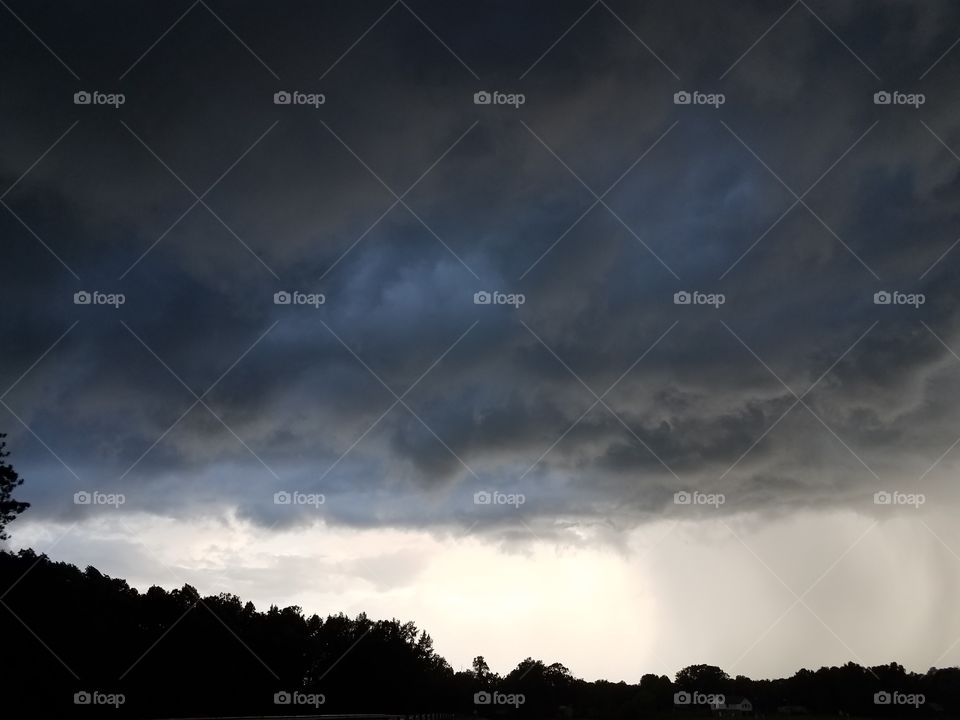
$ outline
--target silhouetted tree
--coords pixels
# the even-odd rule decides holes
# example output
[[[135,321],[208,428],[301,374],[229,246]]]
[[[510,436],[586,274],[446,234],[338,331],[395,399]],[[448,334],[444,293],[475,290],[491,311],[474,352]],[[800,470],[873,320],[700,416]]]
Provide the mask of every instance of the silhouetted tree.
[[[822,718],[842,713],[863,718],[903,717],[904,708],[874,704],[875,692],[923,693],[927,703],[909,710],[909,717],[956,717],[960,708],[960,668],[932,669],[923,674],[911,673],[895,663],[868,668],[855,664],[799,671],[790,678],[757,681],[739,674],[734,680],[716,665],[691,665],[677,673],[675,684],[666,676],[644,675],[638,684],[578,680],[563,664],[527,658],[502,678],[491,670],[482,655],[473,659],[472,670],[456,673],[435,651],[431,637],[413,623],[340,614],[306,617],[298,606],[257,611],[253,604],[228,593],[203,598],[190,584],[170,591],[154,586],[143,593],[90,567],[83,570],[24,549],[17,553],[0,552],[0,633],[5,659],[0,678],[0,703],[5,717],[106,716],[102,707],[81,708],[73,703],[74,693],[85,690],[124,694],[127,702],[108,716],[122,718],[371,713],[419,715],[440,712],[481,718],[629,720],[699,715],[698,708],[677,709],[672,699],[676,690],[734,693],[750,698],[759,716],[769,716],[782,706],[803,707]],[[481,690],[526,696],[522,705],[476,706],[473,695]],[[274,704],[274,694],[282,691],[324,695],[323,707]]]
[[[710,693],[722,693],[728,689],[730,677],[721,668],[711,665],[699,664],[686,667],[676,673],[676,683],[682,690]]]
[[[5,434],[0,432],[0,541],[9,539],[4,528],[28,507],[30,503],[20,502],[13,499],[12,494],[15,488],[23,484],[23,480],[9,463],[5,459],[11,454],[6,449]]]
[[[482,682],[485,681],[490,674],[490,668],[483,656],[476,656],[472,662],[473,671],[476,678]]]

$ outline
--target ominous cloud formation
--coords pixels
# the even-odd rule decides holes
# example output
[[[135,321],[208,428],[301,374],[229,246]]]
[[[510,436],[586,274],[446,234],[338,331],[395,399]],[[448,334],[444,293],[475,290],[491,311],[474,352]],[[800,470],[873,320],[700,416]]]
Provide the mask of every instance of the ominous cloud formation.
[[[842,508],[873,515],[875,491],[921,492],[944,506],[955,502],[953,447],[958,437],[957,204],[960,140],[954,78],[960,53],[951,51],[960,11],[950,2],[806,3],[427,3],[293,3],[272,9],[247,3],[13,4],[1,26],[0,169],[3,189],[3,410],[34,518],[67,519],[100,511],[73,504],[78,489],[125,493],[124,510],[185,517],[234,512],[267,528],[314,521],[317,509],[275,505],[274,492],[323,493],[326,523],[434,529],[505,516],[514,508],[475,506],[475,491],[524,494],[523,515],[549,532],[600,522],[627,529],[659,515]],[[720,508],[676,506],[676,491],[723,494]],[[122,106],[74,104],[81,90],[124,94]],[[74,304],[78,291],[124,294],[123,306]],[[476,304],[479,291],[523,295],[523,305]],[[281,291],[323,294],[321,305],[274,303]],[[480,91],[522,94],[523,104],[476,104]],[[323,95],[323,104],[276,104],[280,91]],[[674,302],[681,292],[700,293],[690,305]],[[902,293],[877,305],[877,292]],[[878,105],[877,92],[902,93]],[[720,306],[695,301],[720,294]]]

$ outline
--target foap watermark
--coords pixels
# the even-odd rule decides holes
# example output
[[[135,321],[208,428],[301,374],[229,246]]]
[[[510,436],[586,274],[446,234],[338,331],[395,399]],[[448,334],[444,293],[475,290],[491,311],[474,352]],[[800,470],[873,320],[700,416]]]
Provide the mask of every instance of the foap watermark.
[[[325,704],[325,695],[318,693],[305,693],[297,691],[279,691],[274,694],[273,701],[275,705],[286,705],[309,706],[317,708],[321,705]]]
[[[890,291],[883,290],[874,293],[873,300],[874,304],[879,305],[909,305],[916,309],[925,304],[926,299],[924,293],[906,293],[896,290]]]
[[[525,303],[525,295],[521,293],[506,293],[498,291],[479,291],[474,293],[473,300],[474,304],[479,305],[509,305],[518,308]]]
[[[889,91],[882,90],[874,93],[873,99],[874,105],[904,105],[911,106],[917,109],[926,102],[926,96],[922,93],[905,93],[897,90]]]
[[[126,102],[124,93],[105,93],[97,90],[91,91],[82,90],[74,93],[72,102],[76,105],[103,105],[110,106],[117,109]]]
[[[487,691],[474,692],[474,705],[510,705],[516,708],[525,703],[525,695],[521,693],[504,693],[496,691],[491,692]]]
[[[726,299],[724,293],[707,293],[696,291],[679,291],[674,293],[673,298],[674,305],[709,305],[717,309],[725,303]]]
[[[73,497],[73,501],[75,505],[96,505],[100,506],[105,505],[117,508],[121,505],[125,504],[125,495],[121,493],[107,493],[95,490],[91,491],[82,490],[75,493]]]
[[[906,693],[895,691],[884,691],[874,692],[873,701],[875,705],[888,705],[911,706],[917,708],[925,703],[925,695],[920,693]]]
[[[307,493],[296,491],[281,491],[274,493],[273,500],[275,505],[308,505],[317,508],[325,503],[325,495],[318,493]]]
[[[724,93],[706,93],[698,91],[687,91],[683,90],[674,93],[673,99],[674,105],[706,105],[711,106],[717,109],[726,102]]]
[[[474,505],[508,505],[517,508],[525,503],[526,499],[524,494],[520,493],[505,493],[497,491],[479,491],[474,494],[473,499]]]
[[[276,91],[273,96],[273,103],[276,105],[289,105],[310,106],[316,109],[325,104],[325,95],[322,93],[308,93],[296,90],[290,91]]]
[[[120,693],[106,693],[98,691],[80,691],[73,694],[73,703],[77,705],[113,706],[116,709],[125,703],[126,699],[124,694]]]
[[[475,105],[508,105],[518,109],[521,105],[525,104],[525,95],[521,93],[506,93],[499,91],[484,91],[474,92],[473,99]]]
[[[674,494],[674,504],[679,505],[707,505],[717,507],[725,503],[725,495],[721,493],[706,493],[698,491],[679,491]]]
[[[926,498],[924,494],[920,493],[906,493],[898,491],[879,491],[874,493],[873,500],[875,505],[895,505],[899,506],[903,505],[912,506],[917,509],[926,502]]]
[[[687,691],[674,692],[674,704],[679,706],[700,705],[707,705],[716,707],[725,705],[725,695],[718,693],[704,693],[696,691],[691,692]]]
[[[275,305],[308,305],[313,306],[316,310],[321,305],[325,304],[326,300],[324,293],[307,293],[299,291],[279,291],[274,293],[273,300]]]
[[[106,293],[99,291],[90,291],[82,290],[74,293],[72,302],[76,305],[106,305],[111,306],[117,309],[126,302],[124,293]]]

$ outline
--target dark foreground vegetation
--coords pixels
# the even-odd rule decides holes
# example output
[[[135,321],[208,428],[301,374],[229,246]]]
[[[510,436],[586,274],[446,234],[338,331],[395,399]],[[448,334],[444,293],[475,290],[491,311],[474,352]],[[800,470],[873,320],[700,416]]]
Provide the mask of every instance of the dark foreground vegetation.
[[[896,663],[866,669],[856,664],[802,671],[787,679],[753,680],[743,676],[731,678],[717,666],[695,665],[680,670],[672,682],[667,676],[644,674],[638,684],[586,681],[573,677],[565,666],[528,658],[503,677],[491,671],[481,655],[474,659],[472,670],[456,672],[434,651],[431,637],[411,623],[340,615],[306,617],[298,606],[260,612],[233,594],[202,597],[190,584],[169,592],[155,585],[143,593],[90,567],[84,570],[23,549],[18,553],[0,552],[0,718],[143,718],[308,715],[350,713],[426,716],[433,720],[472,716],[487,718],[626,720],[664,716],[799,715],[808,717],[960,717],[960,668],[931,669],[924,674],[908,673]],[[12,497],[23,481],[8,461],[4,435],[0,433],[0,541],[7,540],[6,526],[30,506]]]
[[[803,670],[784,680],[754,680],[741,676],[730,678],[717,667],[702,665],[682,669],[672,682],[667,676],[645,675],[639,684],[588,682],[573,677],[563,665],[526,659],[503,678],[491,672],[480,656],[470,671],[455,672],[434,650],[430,636],[410,623],[337,615],[321,618],[291,607],[260,612],[232,594],[201,598],[191,585],[170,592],[155,586],[143,593],[90,567],[85,570],[24,550],[16,554],[0,553],[0,624],[4,659],[0,677],[4,717],[160,717],[226,715],[280,715],[318,713],[416,713],[441,712],[490,717],[622,719],[671,714],[678,717],[710,713],[708,707],[675,705],[675,692],[718,693],[749,698],[757,716],[788,712],[835,716],[878,717],[956,716],[960,710],[960,668],[932,669],[925,674],[908,673],[895,664],[868,669],[852,664],[813,671]],[[875,694],[883,691],[924,698],[921,704],[875,704]],[[476,692],[498,693],[491,705],[475,705]],[[290,704],[276,704],[277,693],[289,693]]]

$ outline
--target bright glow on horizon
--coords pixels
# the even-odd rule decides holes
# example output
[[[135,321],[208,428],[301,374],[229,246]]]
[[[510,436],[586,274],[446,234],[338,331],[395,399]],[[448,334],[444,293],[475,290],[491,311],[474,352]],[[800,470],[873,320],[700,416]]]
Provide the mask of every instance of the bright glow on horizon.
[[[301,605],[305,614],[366,613],[371,617],[412,620],[433,637],[436,650],[457,669],[467,669],[474,655],[484,655],[493,670],[504,675],[526,657],[565,664],[579,678],[636,681],[647,672],[672,675],[684,665],[705,662],[719,665],[730,673],[761,677],[789,676],[798,669],[853,661],[877,665],[895,658],[918,670],[960,661],[960,647],[949,645],[960,633],[960,622],[939,612],[919,588],[936,587],[950,575],[942,570],[955,558],[913,520],[895,520],[872,526],[872,520],[849,513],[803,514],[773,523],[731,519],[690,523],[661,520],[629,533],[618,552],[601,542],[555,545],[528,535],[529,541],[506,545],[477,534],[448,537],[417,531],[316,526],[269,533],[237,519],[178,521],[146,515],[112,519],[107,516],[79,525],[51,547],[68,526],[23,521],[15,527],[14,547],[32,547],[82,567],[90,564],[143,590],[155,583],[169,589],[189,582],[203,594],[232,593],[264,610],[271,605]]]

